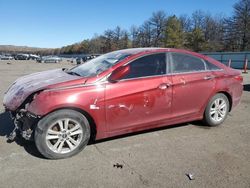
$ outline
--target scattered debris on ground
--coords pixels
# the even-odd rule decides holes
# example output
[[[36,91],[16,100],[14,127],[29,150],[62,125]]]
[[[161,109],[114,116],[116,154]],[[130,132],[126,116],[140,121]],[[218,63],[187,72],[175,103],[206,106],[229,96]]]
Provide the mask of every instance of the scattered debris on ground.
[[[194,175],[189,173],[186,174],[186,175],[189,179],[190,180],[194,180]]]
[[[114,169],[116,167],[117,168],[121,168],[122,170],[123,166],[124,165],[117,163],[115,164],[113,164]]]

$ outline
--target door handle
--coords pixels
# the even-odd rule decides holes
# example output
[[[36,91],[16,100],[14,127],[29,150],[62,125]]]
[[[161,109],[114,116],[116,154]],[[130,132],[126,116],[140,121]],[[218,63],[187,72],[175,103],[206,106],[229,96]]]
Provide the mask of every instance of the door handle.
[[[180,81],[184,86],[186,84],[186,80],[183,78],[181,78]]]
[[[171,85],[167,83],[162,83],[164,84],[161,84],[157,87],[162,90],[168,89]]]
[[[208,75],[209,76],[205,76],[204,79],[205,80],[210,80],[216,78],[214,76]]]

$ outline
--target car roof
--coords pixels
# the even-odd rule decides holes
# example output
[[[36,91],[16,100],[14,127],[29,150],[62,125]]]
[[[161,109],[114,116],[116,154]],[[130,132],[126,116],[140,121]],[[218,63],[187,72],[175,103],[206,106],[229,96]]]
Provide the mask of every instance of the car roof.
[[[151,51],[162,50],[169,50],[166,48],[151,47],[149,48],[130,48],[116,51],[116,52],[125,53],[131,54],[135,54],[143,52]]]
[[[130,54],[134,55],[139,53],[156,52],[181,52],[186,53],[199,55],[197,53],[184,49],[168,48],[152,47],[146,47],[144,48],[132,48],[126,49],[115,51],[116,52],[121,53]]]

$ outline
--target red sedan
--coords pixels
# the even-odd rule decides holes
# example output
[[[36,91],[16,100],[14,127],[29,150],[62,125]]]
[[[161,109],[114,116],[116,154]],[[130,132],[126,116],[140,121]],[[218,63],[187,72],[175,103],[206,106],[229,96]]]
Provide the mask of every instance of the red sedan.
[[[197,120],[201,120],[209,126],[215,126],[221,124],[226,118],[229,111],[239,103],[243,88],[243,79],[239,71],[229,68],[217,61],[206,56],[184,50],[159,48],[140,48],[136,49],[129,49],[112,52],[98,57],[78,66],[69,69],[59,69],[36,73],[20,78],[13,83],[5,94],[3,103],[6,110],[10,111],[15,123],[16,127],[12,134],[13,138],[17,129],[26,140],[34,140],[38,149],[44,157],[55,159],[70,157],[81,151],[88,143],[91,138],[96,140],[132,132]]]

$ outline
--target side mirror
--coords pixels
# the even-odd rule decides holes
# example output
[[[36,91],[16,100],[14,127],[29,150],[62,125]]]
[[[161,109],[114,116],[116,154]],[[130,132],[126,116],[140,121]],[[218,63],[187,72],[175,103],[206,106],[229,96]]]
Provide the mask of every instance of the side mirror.
[[[108,79],[109,82],[114,83],[116,82],[125,76],[129,74],[130,70],[130,66],[126,65],[128,66],[123,66],[119,67],[112,72]]]

